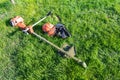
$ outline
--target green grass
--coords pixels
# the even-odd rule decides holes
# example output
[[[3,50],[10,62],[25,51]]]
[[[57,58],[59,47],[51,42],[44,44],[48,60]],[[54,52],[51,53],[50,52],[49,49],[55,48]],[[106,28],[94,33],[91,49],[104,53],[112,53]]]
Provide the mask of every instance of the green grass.
[[[120,80],[120,0],[60,0],[62,1],[54,0],[15,0],[17,4],[13,5],[9,0],[0,0],[0,80]],[[34,29],[37,33],[46,38],[57,45],[60,46],[65,43],[67,43],[75,45],[77,52],[76,57],[81,59],[87,63],[88,67],[87,69],[82,68],[82,66],[77,64],[76,62],[71,59],[64,58],[57,54],[57,50],[46,43],[40,40],[32,35],[27,35],[22,33],[18,28],[14,28],[9,25],[9,20],[15,16],[19,15],[23,17],[27,25],[31,25],[41,18],[45,16],[51,9],[53,11],[53,15],[37,25]],[[62,22],[66,25],[66,27],[72,35],[72,37],[66,39],[62,39],[55,37],[49,37],[41,31],[41,27],[44,23],[49,22],[54,23],[52,24],[57,24],[58,20],[53,16],[57,14],[62,18]]]

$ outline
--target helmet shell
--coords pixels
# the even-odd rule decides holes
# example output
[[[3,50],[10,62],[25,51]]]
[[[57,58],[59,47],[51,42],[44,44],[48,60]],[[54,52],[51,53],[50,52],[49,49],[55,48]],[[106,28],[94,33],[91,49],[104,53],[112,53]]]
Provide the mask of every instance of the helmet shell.
[[[55,30],[56,30],[54,25],[50,23],[46,23],[42,26],[42,30],[47,33],[48,33],[49,36],[53,36],[55,34]]]

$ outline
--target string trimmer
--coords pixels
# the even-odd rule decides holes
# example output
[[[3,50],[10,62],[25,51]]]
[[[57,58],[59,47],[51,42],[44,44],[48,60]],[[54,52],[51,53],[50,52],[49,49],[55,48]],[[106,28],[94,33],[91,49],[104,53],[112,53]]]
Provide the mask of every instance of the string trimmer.
[[[23,30],[22,31],[28,34],[28,33],[30,33],[36,36],[37,37],[42,40],[54,47],[54,48],[58,49],[60,52],[62,52],[63,54],[66,55],[67,57],[74,59],[75,61],[77,61],[79,64],[81,64],[85,69],[87,66],[86,63],[81,60],[75,57],[74,53],[75,54],[74,46],[71,47],[71,48],[69,48],[69,50],[67,51],[57,46],[43,37],[34,32],[33,27],[36,26],[39,23],[45,19],[51,14],[51,12],[48,13],[47,15],[34,24],[30,26],[27,26],[25,25],[24,20],[22,17],[18,16],[15,17],[10,20],[10,22],[12,26],[16,26]],[[51,27],[50,25],[48,29],[48,25],[47,25],[47,27],[43,27],[46,26],[46,24],[43,26],[42,29],[47,31],[47,30],[51,32],[50,30],[53,30],[54,33],[55,27]],[[51,34],[49,33],[50,35],[53,35],[53,33]],[[50,27],[52,28],[49,30]],[[48,23],[47,23],[48,24]],[[51,24],[50,24],[51,25]],[[53,25],[52,25],[53,26]],[[54,28],[54,29],[53,29]]]

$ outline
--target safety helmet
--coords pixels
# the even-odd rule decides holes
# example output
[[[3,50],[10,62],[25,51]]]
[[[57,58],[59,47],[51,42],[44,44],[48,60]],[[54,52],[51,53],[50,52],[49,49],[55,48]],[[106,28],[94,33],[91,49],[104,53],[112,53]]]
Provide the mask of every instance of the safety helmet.
[[[54,25],[50,23],[46,23],[42,26],[42,30],[47,33],[48,33],[49,36],[53,36],[55,34],[55,30],[56,30]]]

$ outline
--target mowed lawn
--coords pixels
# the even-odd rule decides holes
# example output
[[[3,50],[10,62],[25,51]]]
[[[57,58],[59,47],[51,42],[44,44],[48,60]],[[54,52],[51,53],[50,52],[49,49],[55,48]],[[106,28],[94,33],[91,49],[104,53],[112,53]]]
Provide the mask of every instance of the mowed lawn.
[[[0,80],[120,80],[120,0],[15,0],[15,6],[8,0],[0,0]],[[28,35],[24,34],[21,30],[15,27],[11,27],[9,23],[10,19],[18,15],[24,18],[25,25],[31,25],[46,15],[50,11],[52,11],[52,15],[34,27],[34,31],[48,40],[59,46],[61,46],[65,43],[71,44],[75,46],[76,50],[76,57],[85,61],[88,67],[85,69],[80,65],[75,62],[74,60],[62,57],[58,53],[57,55],[57,50],[43,41],[40,40],[33,35]],[[59,15],[62,20],[62,22],[70,32],[72,36],[66,39],[62,39],[58,37],[50,37],[42,32],[41,28],[44,23],[49,22],[53,24],[57,24],[59,22],[55,15]]]

